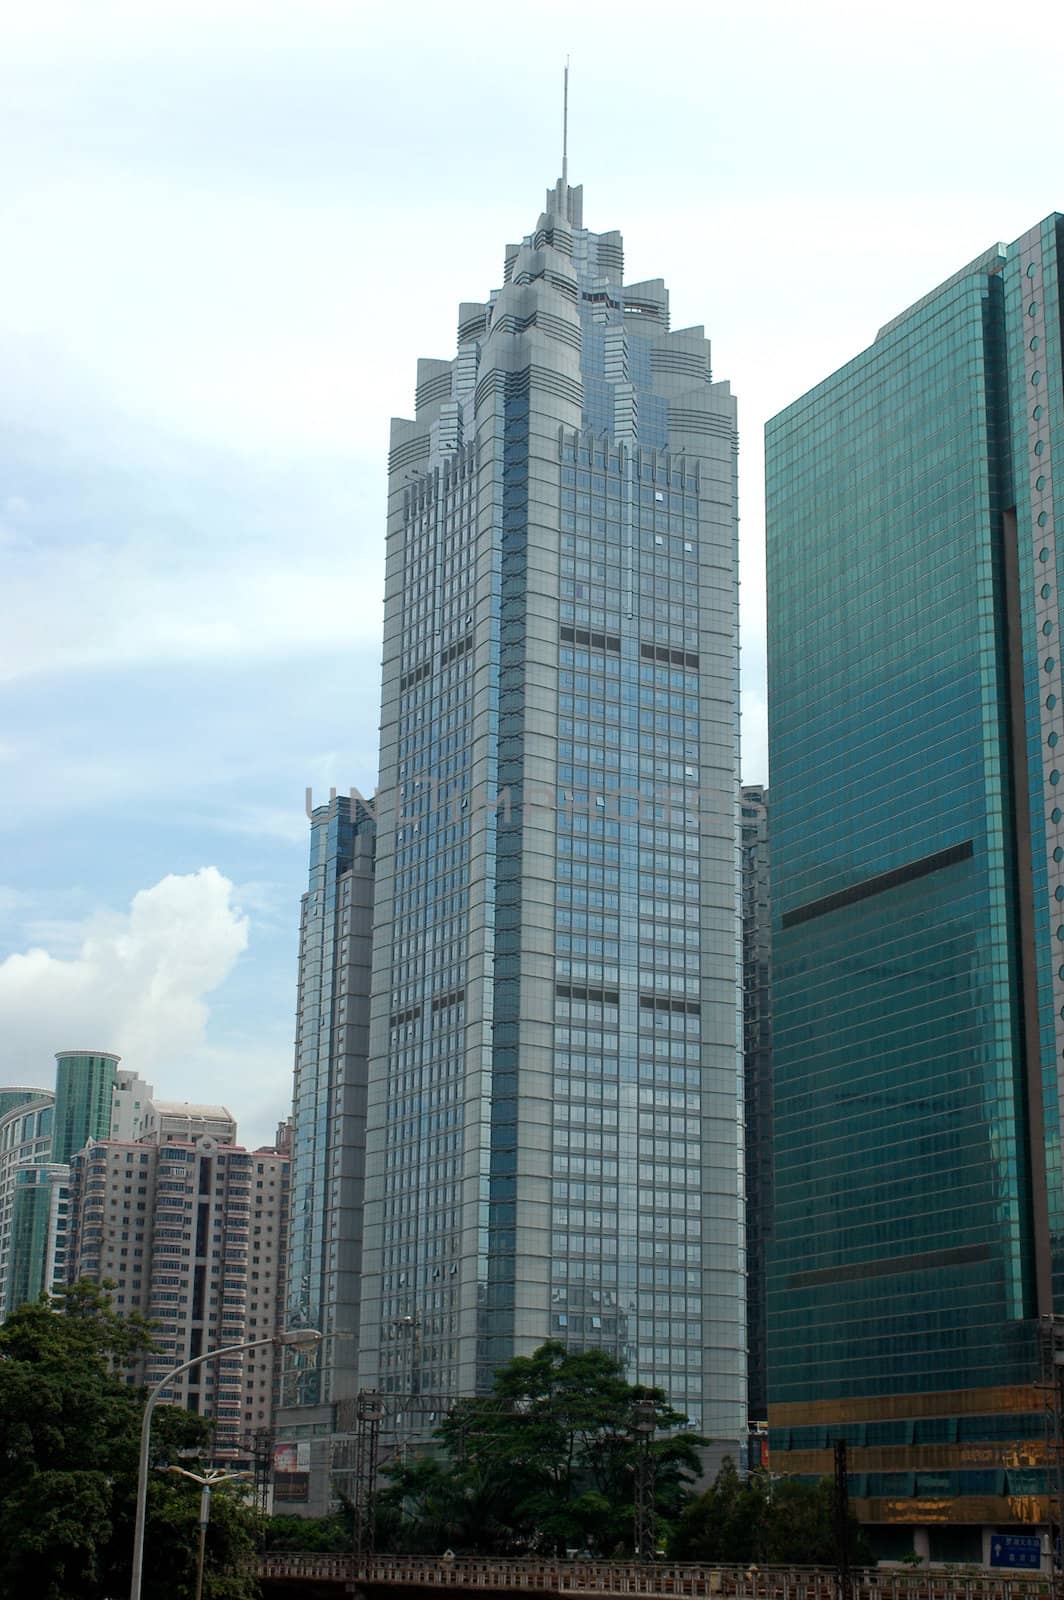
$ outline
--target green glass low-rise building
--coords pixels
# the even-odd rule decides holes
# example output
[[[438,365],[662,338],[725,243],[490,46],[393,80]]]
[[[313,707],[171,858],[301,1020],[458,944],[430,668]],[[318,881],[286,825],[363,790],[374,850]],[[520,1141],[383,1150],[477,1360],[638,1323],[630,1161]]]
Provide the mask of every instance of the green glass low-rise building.
[[[948,1560],[984,1558],[991,1529],[1047,1525],[1052,1487],[1041,1376],[1040,1319],[1064,1312],[1064,1251],[1059,1126],[1064,1040],[1064,699],[1053,461],[1064,461],[1060,270],[1064,219],[1052,216],[1012,245],[994,247],[883,328],[872,346],[772,420],[767,429],[770,739],[773,804],[775,1214],[769,1273],[769,1417],[773,1469],[820,1475],[831,1470],[833,1441],[848,1440],[853,1498],[884,1554],[919,1553]]]

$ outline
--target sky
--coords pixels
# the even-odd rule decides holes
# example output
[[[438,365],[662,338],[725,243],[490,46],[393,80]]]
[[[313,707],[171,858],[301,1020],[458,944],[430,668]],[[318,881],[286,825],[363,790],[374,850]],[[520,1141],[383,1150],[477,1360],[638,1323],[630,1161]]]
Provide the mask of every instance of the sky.
[[[731,380],[741,411],[743,777],[766,780],[762,438],[764,420],[870,343],[881,324],[998,239],[1009,240],[1064,203],[1059,8],[1035,2],[1015,17],[980,1],[655,4],[406,4],[43,0],[0,11],[0,191],[5,196],[0,333],[0,1083],[51,1084],[59,1048],[115,1049],[167,1098],[226,1102],[249,1143],[266,1141],[290,1102],[299,901],[306,875],[305,790],[371,789],[375,778],[388,418],[411,415],[416,358],[453,356],[458,305],[501,285],[504,245],[531,230],[560,166],[562,64],[571,57],[570,180],[584,184],[587,225],[624,231],[628,281],[663,275],[671,290],[673,326],[706,325],[716,378]]]

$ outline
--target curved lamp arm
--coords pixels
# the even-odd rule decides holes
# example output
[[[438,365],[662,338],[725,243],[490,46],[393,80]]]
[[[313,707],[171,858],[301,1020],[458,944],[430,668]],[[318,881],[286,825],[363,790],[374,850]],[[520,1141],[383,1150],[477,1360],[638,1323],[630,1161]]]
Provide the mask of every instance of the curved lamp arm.
[[[176,1378],[204,1362],[273,1345],[279,1345],[309,1350],[321,1341],[321,1334],[315,1330],[298,1329],[275,1333],[267,1337],[210,1350],[175,1367],[154,1385],[147,1397],[143,1415],[141,1432],[130,1600],[141,1600],[141,1586],[146,1517],[147,1484],[149,1464],[151,1423],[154,1407],[160,1395]]]

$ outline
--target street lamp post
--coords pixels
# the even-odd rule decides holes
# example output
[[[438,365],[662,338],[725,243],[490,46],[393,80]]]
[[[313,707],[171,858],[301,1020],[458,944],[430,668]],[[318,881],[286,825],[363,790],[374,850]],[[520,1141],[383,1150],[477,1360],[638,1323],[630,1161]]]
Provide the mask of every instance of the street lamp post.
[[[206,1533],[210,1518],[212,1495],[214,1487],[223,1482],[247,1477],[247,1473],[239,1472],[227,1473],[219,1469],[210,1469],[204,1476],[177,1466],[171,1466],[166,1470],[185,1477],[201,1486],[197,1572],[195,1591],[195,1600],[202,1600]]]
[[[155,1405],[161,1393],[179,1376],[204,1362],[278,1344],[291,1347],[309,1349],[317,1346],[322,1336],[319,1331],[298,1329],[274,1334],[264,1338],[219,1348],[205,1353],[177,1366],[154,1385],[146,1399],[142,1422],[138,1476],[130,1600],[141,1600],[142,1571],[145,1536],[147,1488],[149,1469],[151,1423]]]

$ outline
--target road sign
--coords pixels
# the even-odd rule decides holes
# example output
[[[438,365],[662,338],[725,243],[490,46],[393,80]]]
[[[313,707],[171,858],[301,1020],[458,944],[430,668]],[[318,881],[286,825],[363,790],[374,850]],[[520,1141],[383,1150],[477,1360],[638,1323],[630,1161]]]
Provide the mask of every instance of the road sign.
[[[1039,1535],[993,1534],[990,1543],[990,1567],[1032,1570],[1037,1571],[1041,1568],[1042,1542]]]

